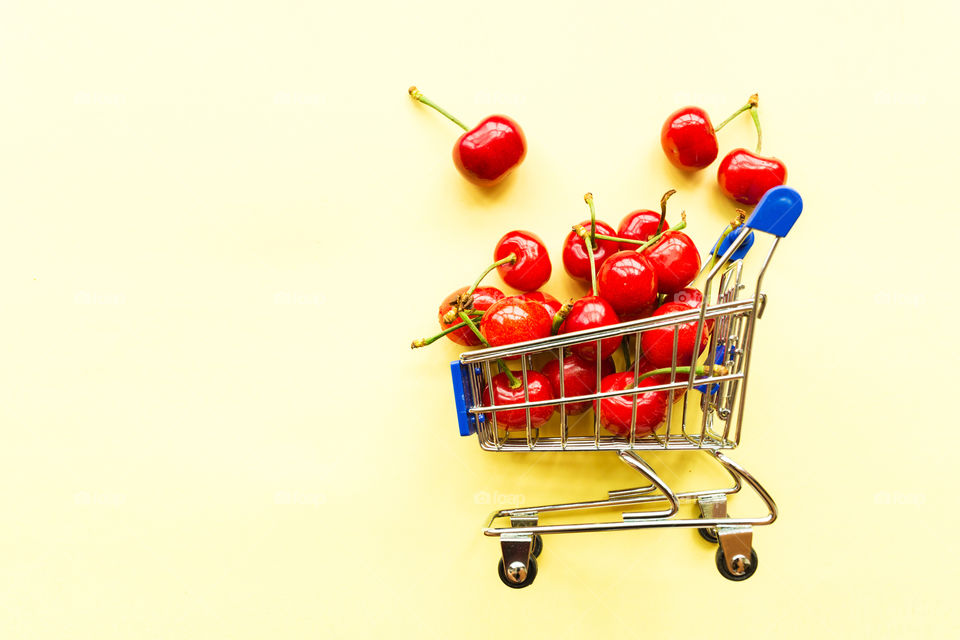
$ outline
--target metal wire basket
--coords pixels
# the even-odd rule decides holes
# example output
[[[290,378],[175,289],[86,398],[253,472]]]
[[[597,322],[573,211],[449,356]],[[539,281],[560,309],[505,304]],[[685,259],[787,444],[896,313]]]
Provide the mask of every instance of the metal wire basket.
[[[464,353],[451,367],[460,433],[465,436],[476,434],[482,449],[492,451],[619,451],[619,458],[646,476],[651,483],[644,487],[610,492],[606,500],[504,510],[494,513],[484,534],[500,537],[503,554],[499,574],[508,587],[528,586],[536,575],[536,557],[542,547],[541,534],[666,526],[697,527],[707,539],[718,542],[717,567],[724,576],[737,581],[753,575],[758,563],[751,546],[752,526],[772,523],[777,514],[775,502],[753,477],[720,451],[736,448],[741,440],[748,379],[756,323],[762,316],[767,297],[761,290],[764,274],[781,239],[786,236],[803,209],[800,194],[788,187],[776,187],[765,195],[739,233],[706,276],[703,283],[703,302],[698,308],[532,341]],[[640,378],[641,343],[645,331],[672,331],[672,360],[666,380],[654,385],[601,392],[602,360],[596,362],[596,392],[576,395],[565,393],[563,357],[567,348],[595,341],[598,354],[604,339],[618,338],[632,344],[633,380]],[[734,487],[678,493],[665,484],[636,452],[656,450],[704,450],[733,476]],[[525,425],[505,427],[497,417],[505,408],[494,403],[492,394],[487,394],[500,359],[519,359],[525,401],[508,405],[510,412],[525,411]],[[590,523],[539,525],[539,513],[604,507],[645,506],[665,502],[666,509],[623,512],[619,521]],[[769,509],[766,517],[737,519],[726,516],[726,497],[740,490],[743,481],[757,491]],[[552,358],[559,362],[560,390],[552,400],[530,400],[527,383],[529,373]],[[750,230],[763,232],[773,237],[755,278],[746,283],[742,259],[732,260],[750,236]],[[657,429],[637,432],[637,397],[660,391],[668,396],[666,418]],[[632,398],[630,428],[618,435],[603,428],[597,404],[615,396]],[[678,359],[681,327],[696,326],[695,346],[707,342],[704,350],[694,349],[690,361]],[[697,500],[701,519],[676,519],[682,500]],[[536,427],[531,419],[531,409],[555,406],[557,417]],[[569,404],[592,404],[592,419],[568,415]],[[510,518],[510,527],[491,527],[498,518]],[[697,376],[697,365],[705,370]]]

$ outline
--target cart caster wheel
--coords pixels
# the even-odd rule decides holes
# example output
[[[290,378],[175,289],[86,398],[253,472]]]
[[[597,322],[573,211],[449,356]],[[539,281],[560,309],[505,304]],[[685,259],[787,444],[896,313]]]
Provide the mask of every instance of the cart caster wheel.
[[[708,542],[712,544],[718,544],[719,541],[715,529],[711,528],[698,528],[698,532],[701,537]]]
[[[533,556],[538,557],[540,556],[543,550],[543,540],[541,535],[535,533],[533,541],[532,552]]]
[[[535,579],[538,571],[536,558],[531,555],[526,566],[518,562],[511,563],[511,573],[509,576],[505,570],[503,558],[499,560],[498,570],[499,576],[503,583],[512,588],[521,588],[529,586]]]
[[[749,561],[742,555],[738,564],[735,560],[735,565],[739,564],[742,572],[739,574],[732,573],[728,570],[724,553],[722,547],[719,547],[716,554],[716,563],[718,571],[726,578],[733,581],[742,581],[747,579],[753,575],[756,571],[758,566],[758,558],[756,552],[751,548]]]

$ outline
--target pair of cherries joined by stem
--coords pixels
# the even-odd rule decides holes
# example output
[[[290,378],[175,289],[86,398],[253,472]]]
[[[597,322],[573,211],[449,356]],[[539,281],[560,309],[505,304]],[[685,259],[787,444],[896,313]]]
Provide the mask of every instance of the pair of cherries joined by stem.
[[[667,199],[676,192],[670,189],[661,200],[661,212],[634,211],[621,222],[620,228],[628,231],[627,235],[619,236],[597,231],[610,226],[596,220],[595,204],[592,194],[586,194],[584,199],[590,207],[591,219],[586,225],[575,225],[564,244],[565,267],[571,272],[570,256],[581,249],[586,256],[592,286],[591,294],[575,302],[560,328],[560,334],[616,324],[623,318],[644,317],[656,308],[660,294],[672,294],[678,292],[695,278],[700,268],[699,254],[692,240],[679,230],[685,227],[685,220],[673,228],[665,231]],[[592,341],[573,345],[570,350],[586,361],[608,358],[623,341],[618,335],[598,341]],[[605,243],[618,250],[624,244],[632,248],[607,255],[601,252],[599,261],[596,247]]]
[[[686,225],[685,216],[681,223],[671,228],[666,228],[666,213],[667,201],[676,191],[670,190],[661,198],[661,210],[659,214],[650,210],[641,210],[630,213],[622,220],[616,237],[595,234],[598,243],[619,239],[619,251],[609,256],[597,268],[596,292],[607,301],[621,318],[636,318],[648,316],[658,304],[658,295],[673,295],[694,280],[700,268],[699,254],[693,241],[681,231]],[[585,242],[590,234],[583,225],[576,225],[572,234],[582,234]],[[587,194],[593,215],[592,197]]]
[[[666,228],[666,201],[674,192],[670,191],[661,199],[661,212],[635,211],[624,218],[616,235],[610,226],[597,222],[593,198],[589,193],[584,198],[590,206],[591,219],[586,225],[575,225],[565,247],[581,246],[592,290],[585,297],[563,304],[540,289],[553,272],[546,247],[539,237],[527,231],[512,231],[501,238],[494,250],[494,260],[470,287],[462,287],[446,298],[437,313],[442,331],[435,337],[413,342],[414,347],[429,344],[443,335],[462,345],[493,347],[541,339],[553,333],[569,333],[617,324],[624,318],[647,316],[665,299],[680,307],[700,304],[700,292],[686,287],[699,270],[699,257],[691,240],[682,231],[687,222]],[[625,390],[632,388],[597,385],[598,359],[601,381],[617,375],[611,356],[622,343],[620,336],[571,344],[561,363],[554,357],[538,372],[529,367],[525,374],[511,369],[503,359],[499,360],[500,372],[492,377],[482,396],[489,406],[504,407],[529,401],[542,402],[614,389]],[[541,407],[492,409],[499,426],[507,430],[537,428],[551,418],[559,403]],[[658,339],[641,345],[645,352],[640,368],[642,387],[670,381],[653,368],[662,366],[658,349],[673,349],[672,333],[665,343]],[[637,433],[653,429],[661,422],[668,392],[640,393]],[[622,434],[626,428],[616,406],[584,401],[564,404],[566,413],[573,416],[601,405],[602,421],[611,432]],[[485,276],[496,269],[504,283],[522,292],[508,296],[497,288],[479,286]],[[597,247],[605,242],[611,252],[598,267]],[[682,327],[679,348],[685,348],[687,328]],[[681,352],[676,361],[682,365],[687,355]],[[632,416],[632,394],[626,394]]]
[[[667,157],[674,166],[684,170],[694,171],[707,167],[716,159],[718,152],[717,132],[733,119],[745,111],[749,111],[757,129],[757,144],[755,153],[743,148],[737,148],[729,152],[720,162],[717,177],[720,188],[729,197],[743,204],[754,205],[770,189],[785,183],[787,175],[786,165],[778,158],[761,155],[762,135],[758,114],[758,97],[755,93],[748,102],[714,129],[708,114],[700,107],[690,106],[677,110],[666,119],[661,131],[661,145]]]
[[[511,231],[504,235],[497,244],[494,251],[494,263],[481,275],[481,279],[494,266],[505,283],[525,293],[518,296],[510,296],[496,302],[485,310],[479,329],[490,346],[499,346],[543,338],[550,335],[554,317],[561,305],[553,296],[536,290],[548,281],[552,271],[552,266],[546,246],[537,235],[527,231]]]
[[[494,262],[484,270],[471,286],[459,288],[444,299],[437,312],[441,331],[434,336],[413,341],[411,346],[415,348],[429,345],[445,335],[452,341],[463,346],[496,346],[549,335],[553,319],[562,305],[554,296],[535,290],[549,279],[552,269],[548,251],[538,236],[528,231],[511,231],[503,236],[494,249]],[[524,292],[516,296],[506,296],[497,288],[479,286],[484,277],[496,268],[505,283]],[[546,334],[542,331],[546,315]],[[487,328],[482,327],[485,319]]]
[[[522,130],[515,121],[505,115],[490,115],[470,130],[464,123],[426,97],[415,87],[411,86],[408,90],[409,95],[415,100],[433,108],[463,129],[464,133],[457,139],[453,149],[453,160],[456,167],[465,178],[472,183],[481,186],[493,186],[500,182],[517,166],[522,162],[526,154],[526,140]]]

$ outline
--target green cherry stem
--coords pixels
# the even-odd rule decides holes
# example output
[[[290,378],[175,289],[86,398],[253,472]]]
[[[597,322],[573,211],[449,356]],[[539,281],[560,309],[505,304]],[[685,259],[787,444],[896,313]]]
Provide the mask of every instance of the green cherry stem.
[[[637,248],[636,251],[641,253],[648,248],[654,245],[662,239],[668,232],[679,231],[686,228],[686,221],[685,212],[681,212],[681,222],[675,225],[666,231],[652,237],[646,241]]]
[[[448,324],[454,321],[458,312],[469,306],[470,297],[475,291],[484,278],[492,271],[503,264],[512,263],[516,261],[518,256],[512,252],[500,260],[494,262],[483,271],[465,293],[458,297],[452,304],[451,308],[443,317],[443,322]],[[472,308],[467,310],[473,312]]]
[[[462,322],[448,327],[433,336],[426,338],[420,338],[412,341],[411,346],[412,349],[418,348],[430,345],[442,337],[459,329],[468,326]],[[468,315],[474,320],[478,320],[482,319],[484,312],[472,309],[467,311]]]
[[[679,231],[687,227],[685,211],[681,211],[681,221],[669,229],[649,239],[636,250],[641,252],[655,244],[664,237],[668,232]]]
[[[468,315],[464,312],[460,310],[459,315],[461,319],[467,325],[480,341],[484,347],[489,348],[490,344],[482,334]],[[513,374],[505,362],[502,358],[497,361],[500,368],[507,376],[511,388],[515,389],[522,385],[520,382]]]
[[[589,259],[591,278],[591,282],[593,289],[593,295],[598,295],[597,278],[593,244],[590,240],[589,234],[586,231],[582,225],[574,225],[573,229],[583,240],[587,249]]]
[[[593,295],[599,295],[597,280],[597,276],[593,244],[588,237],[583,237],[588,251],[591,276],[591,280],[593,291]]]
[[[589,192],[584,195],[584,200],[589,206],[591,217],[591,239],[595,247],[596,245],[596,216],[594,200],[592,193]]]
[[[558,334],[560,328],[568,316],[574,303],[573,298],[564,303],[555,315],[552,322],[551,331],[551,335],[555,335]]]
[[[666,217],[667,203],[670,197],[676,193],[676,189],[671,189],[663,194],[660,202],[661,210],[661,215],[658,223],[657,234],[662,232]]]
[[[737,228],[743,224],[746,218],[746,214],[744,210],[740,209],[736,209],[737,216],[727,227],[718,240],[711,255],[711,260],[705,269],[711,269],[716,263],[719,258],[719,253],[720,247],[727,236]]]
[[[467,296],[471,295],[476,289],[484,278],[493,270],[502,265],[516,262],[517,258],[515,253],[512,252],[505,257],[496,261],[484,270],[470,287],[465,294]]]
[[[750,109],[750,113],[755,125],[757,133],[757,139],[756,152],[759,154],[761,150],[762,140],[762,132],[758,114],[758,109],[755,103]]]
[[[446,335],[450,333],[466,326],[466,324],[462,322],[448,327],[437,334],[428,338],[419,338],[411,342],[411,350],[429,345]]]
[[[642,251],[662,238],[667,233],[671,231],[678,231],[686,228],[685,211],[682,215],[682,221],[676,225],[665,231],[652,236],[646,240],[641,240],[611,236],[603,234],[597,234],[597,238],[623,243],[627,243],[641,245],[636,251]]]
[[[729,371],[724,365],[700,365],[693,368],[696,376],[728,375]],[[657,369],[641,374],[635,382],[634,387],[638,386],[638,383],[644,379],[659,375],[670,374],[672,370],[670,367]],[[691,367],[687,366],[675,367],[676,373],[690,375]]]
[[[462,128],[465,132],[469,130],[465,124],[444,109],[422,94],[415,86],[411,86],[408,90],[409,95],[414,99],[434,109]]]
[[[758,94],[753,94],[745,105],[742,106],[719,125],[714,128],[714,132],[718,132],[726,125],[742,113],[754,107],[756,107],[758,99]]]

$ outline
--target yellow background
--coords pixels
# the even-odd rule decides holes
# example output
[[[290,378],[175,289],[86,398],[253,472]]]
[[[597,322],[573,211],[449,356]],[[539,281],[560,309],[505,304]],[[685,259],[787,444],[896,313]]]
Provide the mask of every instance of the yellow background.
[[[5,2],[0,12],[0,305],[0,638],[57,638],[645,636],[943,637],[960,631],[956,605],[957,543],[955,372],[957,116],[955,2],[739,3],[484,3],[175,2]],[[712,549],[688,529],[548,537],[536,584],[522,591],[507,590],[496,577],[498,545],[479,531],[493,506],[593,498],[638,481],[612,454],[488,454],[456,434],[447,364],[458,352],[450,342],[411,352],[410,339],[434,332],[437,303],[487,264],[498,236],[512,227],[535,230],[555,252],[551,290],[565,297],[581,291],[563,275],[558,250],[570,224],[587,216],[581,194],[593,190],[601,219],[614,223],[633,208],[654,207],[665,188],[678,188],[671,207],[688,211],[691,236],[706,250],[734,209],[715,187],[715,167],[688,177],[667,164],[657,141],[665,115],[688,103],[702,105],[719,121],[757,90],[767,152],[784,159],[807,208],[770,268],[767,313],[759,325],[743,444],[733,455],[767,485],[781,507],[781,520],[754,533],[761,566],[751,581],[731,584],[716,573]],[[449,159],[457,128],[406,96],[412,83],[468,122],[501,111],[520,121],[530,142],[526,162],[502,188],[483,192],[462,181]],[[702,469],[693,455],[650,455],[667,480],[695,487]],[[753,142],[752,124],[745,116],[720,133],[721,152]],[[757,503],[742,498],[731,510],[747,514]]]

